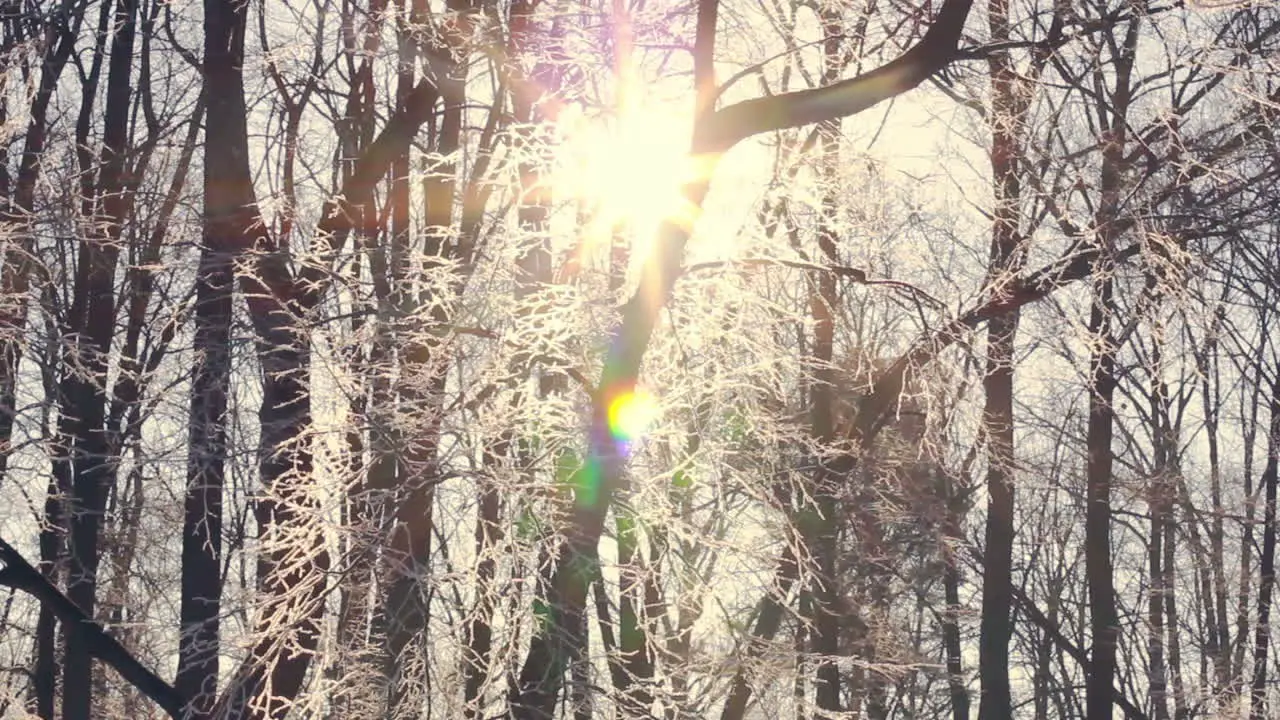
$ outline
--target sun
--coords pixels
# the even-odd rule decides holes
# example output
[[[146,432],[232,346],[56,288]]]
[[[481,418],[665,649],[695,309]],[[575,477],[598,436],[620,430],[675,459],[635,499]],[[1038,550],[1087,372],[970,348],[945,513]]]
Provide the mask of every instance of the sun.
[[[567,107],[559,119],[562,142],[558,172],[553,182],[558,195],[579,201],[586,211],[589,226],[584,228],[589,239],[607,238],[621,232],[632,238],[633,252],[657,231],[659,224],[665,220],[689,223],[697,212],[682,194],[682,187],[698,176],[688,152],[692,122],[680,112],[679,104],[636,100],[608,113],[588,113],[578,106]]]

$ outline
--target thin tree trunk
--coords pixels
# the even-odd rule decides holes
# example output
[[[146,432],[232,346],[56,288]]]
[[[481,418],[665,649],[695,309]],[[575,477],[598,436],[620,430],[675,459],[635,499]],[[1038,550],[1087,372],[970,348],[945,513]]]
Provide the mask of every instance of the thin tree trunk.
[[[1115,341],[1111,331],[1114,306],[1112,270],[1104,260],[1090,318],[1089,329],[1096,348],[1091,354],[1089,415],[1087,435],[1087,482],[1085,532],[1085,558],[1090,614],[1090,633],[1092,648],[1086,691],[1087,720],[1110,720],[1112,716],[1116,650],[1119,628],[1114,594],[1110,531],[1111,520],[1113,409],[1115,384]]]
[[[1013,630],[1012,600],[1015,505],[1014,479],[1015,447],[1013,404],[1014,360],[1019,314],[1017,310],[992,320],[987,327],[987,355],[983,381],[985,399],[983,419],[988,452],[987,489],[987,518],[985,527],[979,660],[979,673],[982,691],[979,709],[980,720],[1004,720],[1012,716],[1009,651]],[[1036,76],[1046,60],[1042,54],[1034,58],[1032,76],[1023,78],[1007,52],[996,52],[987,60],[993,95],[990,122],[992,136],[989,155],[995,200],[987,288],[996,298],[1004,295],[1010,279],[1017,276],[1026,262],[1021,233],[1022,203],[1022,173],[1027,172],[1023,150],[1028,115]],[[989,0],[988,22],[993,43],[1012,40],[1007,0]]]
[[[979,670],[982,682],[982,692],[979,714],[983,720],[994,720],[1011,717],[1012,704],[1009,680],[1009,645],[1012,634],[1012,560],[1014,521],[1012,388],[1014,339],[1017,327],[1017,317],[1003,317],[990,322],[988,329],[988,357],[984,385],[986,389],[985,418],[990,459],[987,474],[988,501],[986,526]]]
[[[1167,669],[1165,662],[1165,609],[1166,593],[1173,593],[1171,577],[1165,575],[1165,546],[1173,541],[1167,535],[1176,487],[1171,474],[1172,453],[1177,451],[1169,442],[1171,432],[1163,372],[1162,352],[1157,337],[1150,362],[1149,380],[1152,384],[1149,413],[1154,459],[1148,490],[1148,505],[1150,514],[1147,564],[1150,584],[1147,601],[1147,621],[1148,689],[1154,720],[1169,720]],[[1169,617],[1170,623],[1177,623],[1176,617]]]
[[[1264,493],[1262,550],[1259,567],[1259,589],[1257,609],[1257,624],[1255,629],[1253,674],[1250,707],[1250,720],[1264,720],[1268,712],[1267,694],[1269,685],[1267,681],[1271,631],[1270,623],[1272,599],[1276,580],[1275,563],[1278,524],[1277,515],[1278,466],[1280,466],[1280,371],[1272,379],[1270,411],[1271,416],[1268,444],[1268,458],[1260,481]]]
[[[1255,489],[1253,485],[1254,454],[1260,402],[1256,400],[1249,404],[1248,418],[1243,427],[1242,435],[1244,449],[1242,466],[1243,492],[1245,500],[1245,511],[1241,531],[1236,612],[1236,636],[1237,640],[1232,662],[1231,697],[1238,697],[1245,687],[1245,659],[1250,613],[1249,606],[1253,573],[1252,566],[1252,556],[1255,540],[1253,530],[1255,523],[1257,508]],[[1259,362],[1254,386],[1256,395],[1260,395],[1263,381],[1263,372]],[[1264,307],[1261,328],[1268,328],[1267,311]]]
[[[1176,521],[1173,515],[1169,513],[1166,517],[1163,548],[1164,556],[1164,576],[1167,586],[1164,591],[1167,639],[1167,665],[1172,688],[1174,707],[1174,719],[1181,720],[1187,717],[1187,698],[1183,679],[1180,631],[1180,626],[1177,608],[1177,583],[1172,581],[1175,576],[1175,561],[1177,544]]]
[[[749,642],[753,645],[761,645],[771,642],[780,628],[785,608],[786,599],[799,575],[799,567],[794,548],[788,545],[784,548],[775,574],[774,585],[759,602],[754,628]],[[746,666],[747,658],[743,657],[740,662],[730,687],[730,692],[721,713],[721,720],[743,720],[753,692]]]
[[[475,603],[467,629],[467,653],[464,669],[464,713],[468,720],[485,717],[482,691],[488,676],[492,645],[492,627],[496,602],[494,580],[497,564],[498,545],[503,533],[500,522],[501,502],[499,487],[494,477],[482,477],[480,481],[480,495],[475,537],[477,568]],[[495,474],[500,470],[499,463],[509,452],[510,439],[505,436],[487,451],[488,465]]]
[[[1168,720],[1167,676],[1165,662],[1165,630],[1164,626],[1165,608],[1165,594],[1171,591],[1164,574],[1164,532],[1168,524],[1166,519],[1168,511],[1165,501],[1159,495],[1167,490],[1161,486],[1161,478],[1152,479],[1151,497],[1149,507],[1151,516],[1148,543],[1148,572],[1150,579],[1147,602],[1148,607],[1147,618],[1148,690],[1155,720]]]
[[[0,330],[0,449],[9,447],[16,417],[16,382],[23,349],[22,340],[27,321],[31,276],[34,270],[31,222],[38,182],[48,136],[48,112],[54,91],[74,49],[83,15],[77,12],[70,16],[59,14],[57,21],[63,25],[46,29],[52,39],[42,57],[39,81],[28,111],[29,118],[12,197],[7,197],[0,214],[0,224],[14,229],[16,236],[6,245],[6,254],[0,274]],[[36,714],[45,720],[54,720],[56,683],[59,672],[56,648],[57,618],[52,608],[41,603],[36,625],[34,672],[31,695]],[[65,518],[63,499],[65,488],[56,476],[48,487],[40,536],[40,572],[56,586],[60,574]],[[0,478],[5,474],[10,453],[0,451]]]
[[[815,705],[819,711],[832,714],[841,713],[841,681],[839,664],[841,619],[836,557],[839,532],[837,486],[846,476],[833,463],[848,464],[843,460],[827,459],[823,451],[816,467],[814,486],[815,513],[801,513],[806,519],[801,529],[815,556],[814,587],[807,591],[811,598],[813,629],[809,639],[816,657]],[[815,443],[823,450],[831,449],[836,438],[834,395],[841,386],[835,364],[835,318],[840,312],[840,296],[835,273],[818,273],[810,299],[814,335],[809,361],[815,377],[810,389],[810,432]],[[840,120],[830,120],[819,125],[822,170],[824,186],[817,238],[822,259],[833,265],[841,265],[838,254],[839,228],[839,210]],[[844,24],[843,9],[838,5],[827,5],[819,14],[823,35],[823,68],[820,82],[825,87],[836,83],[846,64],[842,50]]]
[[[109,489],[115,478],[116,459],[111,456],[106,424],[108,362],[116,318],[114,278],[128,202],[123,182],[132,90],[131,84],[137,0],[121,0],[115,8],[103,136],[103,148],[96,195],[101,207],[102,236],[84,241],[69,325],[79,334],[75,346],[77,368],[64,383],[63,429],[72,446],[73,474],[69,529],[70,560],[67,596],[91,619],[95,613],[100,532]],[[92,704],[92,660],[85,633],[68,632],[63,671],[63,717],[67,720],[90,720]]]
[[[129,491],[127,495],[120,490],[115,493],[117,501],[109,505],[107,514],[114,519],[112,531],[105,534],[117,541],[114,546],[108,545],[103,555],[110,559],[111,577],[102,601],[104,627],[110,628],[122,646],[128,647],[134,644],[139,628],[135,618],[131,617],[126,621],[126,612],[130,609],[129,598],[135,560],[138,554],[138,541],[145,503],[142,466],[136,465],[130,473],[127,485]],[[125,692],[119,712],[124,716],[137,717],[143,713],[137,703],[138,693]],[[108,673],[98,672],[95,676],[95,693],[100,697],[105,697],[108,686]]]
[[[959,621],[962,610],[959,594],[959,588],[963,580],[959,556],[954,545],[965,542],[963,531],[963,501],[959,498],[952,476],[940,470],[944,486],[947,510],[945,546],[943,550],[945,566],[943,580],[946,609],[942,619],[942,634],[953,720],[970,720],[970,697],[964,681],[963,658],[963,647]]]
[[[811,641],[808,637],[807,623],[797,621],[794,628],[794,648],[795,660],[793,690],[793,700],[795,707],[795,720],[806,720],[808,679],[807,681],[808,665],[806,655]],[[813,609],[806,607],[808,599],[803,597],[800,602],[800,612],[802,617],[811,617]]]
[[[54,720],[55,710],[56,686],[60,668],[56,651],[56,639],[57,619],[53,609],[42,603],[38,614],[35,639],[36,647],[32,683],[33,704],[37,715],[44,720]],[[43,517],[44,522],[39,535],[40,559],[39,568],[41,573],[50,584],[56,587],[62,574],[61,559],[65,551],[65,543],[62,530],[64,514],[62,484],[54,478],[47,488]]]
[[[1210,490],[1212,509],[1209,528],[1210,558],[1212,577],[1212,599],[1216,624],[1210,630],[1206,651],[1214,665],[1213,689],[1216,697],[1223,698],[1230,684],[1232,658],[1231,654],[1230,621],[1227,605],[1229,594],[1226,577],[1225,538],[1221,456],[1219,433],[1219,417],[1221,409],[1217,356],[1218,334],[1221,330],[1221,315],[1216,311],[1202,348],[1194,352],[1196,367],[1201,380],[1200,389],[1208,454]]]
[[[1101,114],[1109,119],[1102,138],[1103,145],[1099,209],[1095,223],[1099,230],[1096,242],[1100,258],[1089,325],[1093,347],[1090,358],[1089,411],[1087,433],[1085,560],[1089,600],[1091,649],[1090,668],[1086,684],[1086,716],[1088,720],[1109,720],[1112,716],[1119,622],[1114,592],[1111,536],[1113,463],[1112,445],[1115,417],[1113,403],[1117,381],[1116,368],[1117,341],[1112,330],[1117,310],[1114,294],[1115,245],[1119,234],[1118,226],[1127,139],[1128,108],[1132,95],[1131,76],[1141,21],[1136,18],[1129,22],[1125,38],[1114,59],[1115,84],[1108,109]]]
[[[570,705],[573,709],[574,720],[591,720],[594,714],[593,691],[592,687],[588,648],[589,640],[589,615],[585,613],[580,618],[581,625],[580,632],[585,641],[582,651],[571,661],[570,676],[571,680]]]

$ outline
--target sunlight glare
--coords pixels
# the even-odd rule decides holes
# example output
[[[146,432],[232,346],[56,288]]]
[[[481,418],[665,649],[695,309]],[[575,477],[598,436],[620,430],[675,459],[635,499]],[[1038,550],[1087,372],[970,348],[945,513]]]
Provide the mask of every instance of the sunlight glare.
[[[566,142],[556,185],[560,193],[583,202],[591,217],[587,230],[589,240],[603,240],[618,232],[624,232],[635,240],[648,240],[665,218],[691,224],[694,215],[690,203],[682,196],[681,187],[696,177],[695,165],[688,156],[690,125],[676,105],[629,103],[614,117],[589,116],[578,106],[568,106],[558,119]]]
[[[643,390],[635,390],[621,393],[610,404],[608,410],[608,421],[610,433],[616,440],[629,442],[639,439],[657,418],[657,404],[655,398],[649,393]]]

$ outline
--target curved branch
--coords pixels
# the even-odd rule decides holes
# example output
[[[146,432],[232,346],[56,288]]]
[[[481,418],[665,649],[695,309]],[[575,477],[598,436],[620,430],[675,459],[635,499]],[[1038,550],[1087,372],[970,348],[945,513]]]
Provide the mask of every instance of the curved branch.
[[[699,127],[694,139],[694,153],[713,153],[726,151],[741,141],[754,135],[852,116],[877,104],[914,88],[957,58],[961,33],[973,0],[948,0],[943,5],[930,28],[918,44],[893,61],[872,71],[827,86],[801,90],[743,101],[714,112]]]

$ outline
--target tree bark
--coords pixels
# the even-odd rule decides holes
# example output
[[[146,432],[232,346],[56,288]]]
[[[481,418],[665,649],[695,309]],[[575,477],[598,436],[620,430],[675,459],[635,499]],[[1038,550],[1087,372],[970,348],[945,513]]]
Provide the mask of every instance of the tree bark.
[[[1120,212],[1127,140],[1128,110],[1132,94],[1131,77],[1141,22],[1137,18],[1130,20],[1125,36],[1114,57],[1115,81],[1109,107],[1100,111],[1107,123],[1103,132],[1099,207],[1095,223],[1098,232],[1095,241],[1100,257],[1089,324],[1091,342],[1086,480],[1085,559],[1090,608],[1091,664],[1086,686],[1086,711],[1088,720],[1110,720],[1112,713],[1119,623],[1114,592],[1111,537],[1113,461],[1112,443],[1115,418],[1113,403],[1117,382],[1116,365],[1117,341],[1113,328],[1116,313],[1114,273],[1117,241],[1121,233]]]
[[[385,591],[378,612],[386,624],[391,688],[389,712],[392,717],[414,717],[421,711],[427,678],[406,676],[406,666],[429,667],[413,660],[427,651],[425,632],[430,617],[429,597],[422,579],[429,575],[435,494],[440,475],[438,452],[442,413],[439,404],[445,389],[443,344],[435,338],[433,328],[447,324],[452,297],[417,297],[404,293],[411,304],[400,309],[408,323],[401,376],[413,379],[397,387],[404,406],[413,418],[412,436],[405,439],[394,508],[390,508],[392,527],[386,555]],[[462,115],[466,99],[466,62],[460,62],[460,50],[446,38],[420,49],[421,54],[445,59],[434,80],[439,95],[441,123],[423,185],[425,256],[428,268],[455,259],[470,263],[452,232],[457,173],[454,157],[461,143]],[[449,11],[461,13],[467,9],[455,0],[448,2]],[[419,10],[414,13],[419,22],[426,22],[426,13]],[[408,102],[409,92],[404,92],[402,102]],[[410,149],[406,144],[401,152],[406,156]]]
[[[943,580],[946,609],[941,622],[945,660],[947,670],[953,720],[969,720],[971,703],[963,672],[963,648],[960,627],[960,615],[962,611],[959,590],[962,579],[959,553],[954,546],[964,542],[963,523],[963,501],[958,495],[953,478],[944,473],[943,479],[947,506],[945,546],[943,550],[945,566]]]
[[[1148,487],[1148,505],[1150,513],[1147,559],[1149,582],[1147,613],[1148,690],[1154,720],[1169,720],[1167,672],[1165,662],[1165,596],[1173,590],[1170,579],[1165,576],[1164,556],[1166,544],[1173,539],[1165,536],[1166,530],[1172,527],[1169,517],[1172,509],[1173,485],[1169,473],[1164,421],[1168,419],[1161,404],[1162,394],[1157,392],[1152,395],[1151,420],[1155,461]],[[1158,359],[1154,359],[1151,380],[1157,388],[1163,382],[1159,375],[1162,369]],[[1177,619],[1170,617],[1170,623],[1176,623]]]
[[[231,379],[231,326],[233,319],[234,244],[228,242],[239,230],[226,222],[236,214],[238,208],[224,204],[217,183],[216,164],[206,163],[204,243],[197,278],[194,349],[195,353],[189,416],[189,447],[183,527],[180,621],[181,631],[176,688],[193,702],[193,711],[206,714],[216,698],[219,663],[223,493],[227,452],[228,399]]]
[[[1014,357],[1020,314],[1015,310],[988,323],[986,364],[983,381],[985,397],[983,420],[988,452],[987,509],[979,657],[979,673],[982,690],[978,716],[983,720],[1010,719],[1013,707],[1009,675],[1009,648],[1013,632],[1012,600],[1015,517],[1015,447],[1013,403]],[[1026,252],[1023,239],[1022,174],[1031,170],[1026,166],[1027,119],[1039,74],[1049,56],[1039,49],[1033,54],[1030,74],[1023,77],[1007,50],[992,53],[987,62],[993,91],[989,122],[992,134],[989,160],[992,172],[994,208],[987,290],[995,298],[1005,299],[1011,289],[1010,283],[1024,268]],[[1008,0],[989,0],[988,21],[992,43],[1006,43],[1012,41]],[[1061,26],[1056,14],[1050,39]]]
[[[816,707],[832,715],[842,711],[839,661],[842,615],[840,611],[840,580],[837,575],[839,524],[837,494],[839,484],[847,479],[852,463],[844,451],[838,458],[827,458],[825,451],[834,449],[836,416],[834,395],[842,385],[835,366],[835,317],[840,311],[840,296],[835,273],[819,273],[809,301],[814,330],[809,361],[814,377],[810,390],[810,434],[823,452],[816,468],[814,482],[814,508],[802,514],[808,527],[802,528],[815,556],[815,585],[812,589],[813,631],[809,637],[816,657]],[[834,118],[819,124],[821,173],[825,184],[817,231],[817,239],[822,260],[833,265],[841,265],[838,250],[840,136],[841,122]],[[842,50],[844,18],[839,6],[828,6],[818,14],[823,34],[823,60],[821,82],[825,88],[836,83],[846,64]]]
[[[82,245],[75,292],[69,323],[75,337],[73,370],[64,381],[60,429],[70,446],[72,469],[72,494],[67,509],[70,516],[68,597],[89,617],[94,617],[99,560],[99,537],[109,489],[115,479],[115,465],[107,430],[107,373],[116,317],[114,281],[122,231],[129,208],[123,180],[128,138],[137,0],[120,0],[115,8],[105,112],[101,166],[95,191],[103,235],[87,239]],[[63,715],[66,720],[90,720],[92,704],[92,658],[83,633],[67,634],[63,673]]]
[[[309,363],[308,341],[299,324],[299,307],[278,292],[288,272],[278,256],[255,262],[257,273],[240,277],[257,337],[257,348],[262,367],[263,395],[259,416],[261,432],[258,465],[260,481],[269,493],[257,501],[254,511],[264,548],[258,564],[259,586],[264,600],[253,632],[257,642],[228,687],[215,711],[229,718],[283,718],[290,700],[299,692],[318,642],[327,554],[305,517],[308,504],[304,484],[311,472],[311,454],[304,435],[310,424],[310,400],[307,387]],[[206,200],[212,194],[215,206],[206,209],[209,221],[223,230],[221,249],[241,253],[263,246],[263,229],[257,212],[249,167],[247,121],[242,72],[247,4],[231,0],[205,0],[204,74],[208,101],[205,164]],[[287,547],[279,535],[286,528],[298,534]],[[290,638],[291,652],[282,652],[282,639]],[[288,565],[294,552],[307,558]],[[271,687],[271,698],[258,697],[265,687]]]
[[[1271,631],[1271,608],[1276,579],[1275,562],[1278,526],[1277,515],[1277,490],[1280,485],[1280,398],[1280,371],[1272,378],[1268,448],[1268,458],[1260,482],[1264,495],[1262,538],[1262,551],[1259,563],[1259,588],[1254,645],[1254,661],[1250,705],[1250,720],[1263,720],[1268,714],[1267,694],[1269,685],[1267,681]]]

